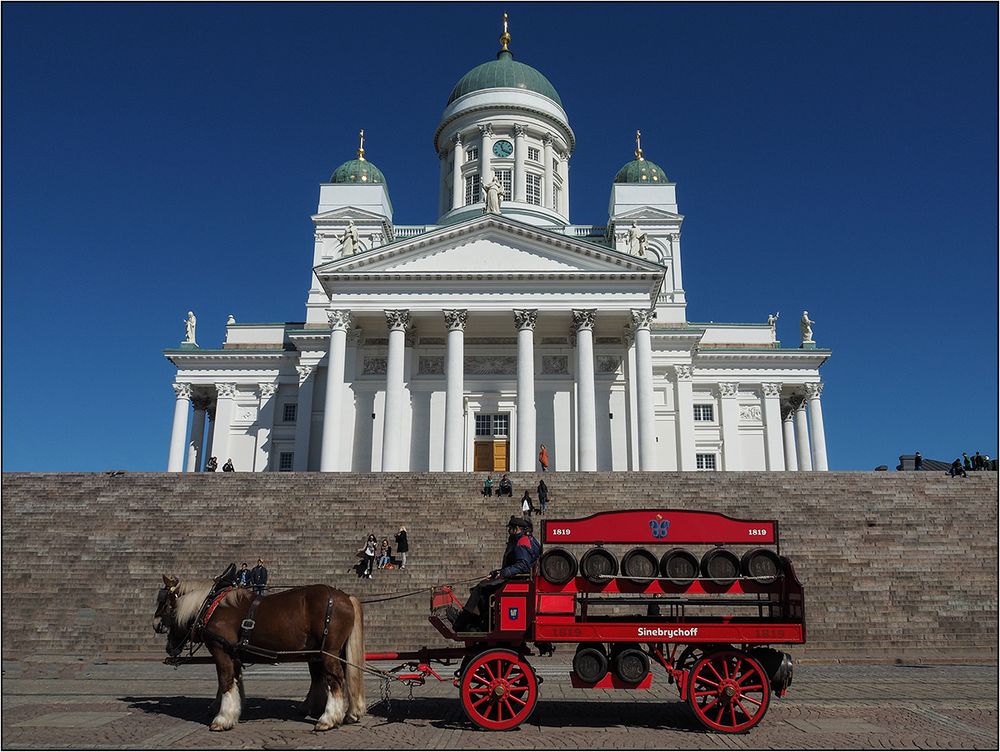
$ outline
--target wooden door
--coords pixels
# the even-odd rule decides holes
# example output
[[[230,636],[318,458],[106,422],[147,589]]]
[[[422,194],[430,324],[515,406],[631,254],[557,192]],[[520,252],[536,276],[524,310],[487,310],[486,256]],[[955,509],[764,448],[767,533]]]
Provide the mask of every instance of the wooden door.
[[[508,440],[498,440],[493,442],[492,446],[493,472],[506,472],[509,470],[508,455]]]
[[[485,441],[478,441],[474,443],[474,471],[479,472],[494,472],[493,443]]]

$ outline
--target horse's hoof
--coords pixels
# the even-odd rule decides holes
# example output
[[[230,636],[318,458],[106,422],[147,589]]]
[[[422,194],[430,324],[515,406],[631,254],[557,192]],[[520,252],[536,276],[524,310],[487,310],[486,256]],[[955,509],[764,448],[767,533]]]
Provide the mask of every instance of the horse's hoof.
[[[210,731],[224,731],[230,728],[220,723],[212,723],[210,726]]]
[[[360,716],[350,714],[345,716],[344,720],[344,724],[352,724],[360,722]]]
[[[334,728],[332,724],[322,723],[317,723],[314,728],[314,732],[324,732],[330,730]]]

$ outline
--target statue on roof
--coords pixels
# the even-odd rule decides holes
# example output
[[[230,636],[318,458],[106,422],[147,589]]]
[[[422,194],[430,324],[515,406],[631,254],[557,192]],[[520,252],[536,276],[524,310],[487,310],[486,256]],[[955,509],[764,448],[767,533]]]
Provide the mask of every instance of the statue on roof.
[[[494,173],[491,177],[490,182],[483,185],[483,189],[485,196],[485,201],[484,214],[501,214],[501,199],[503,197],[503,189],[502,185]]]
[[[352,220],[350,220],[342,236],[337,239],[341,242],[340,251],[340,257],[346,257],[351,256],[357,253],[359,249],[359,238],[357,229]]]
[[[627,237],[628,251],[631,255],[640,256],[644,256],[648,248],[648,238],[647,233],[640,231],[633,220],[627,232]]]
[[[772,330],[776,328],[776,323],[780,316],[780,312],[768,315],[767,320],[768,325],[772,328]]]
[[[812,343],[814,342],[813,337],[812,325],[817,322],[809,319],[808,312],[804,310],[800,323],[800,327],[802,339],[802,344]]]
[[[196,318],[192,311],[189,311],[185,320],[185,338],[182,344],[196,344]]]

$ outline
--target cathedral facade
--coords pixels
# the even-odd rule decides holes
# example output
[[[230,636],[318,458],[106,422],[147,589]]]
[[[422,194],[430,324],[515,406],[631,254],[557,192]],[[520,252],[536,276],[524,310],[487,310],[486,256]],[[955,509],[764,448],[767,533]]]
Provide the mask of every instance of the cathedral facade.
[[[386,176],[365,156],[363,132],[357,158],[343,163],[319,189],[311,279],[304,320],[284,323],[229,323],[220,349],[198,347],[192,318],[184,343],[164,353],[177,370],[168,471],[202,471],[212,457],[241,471],[531,471],[544,444],[551,470],[827,470],[819,369],[831,352],[816,347],[804,312],[801,345],[782,348],[771,322],[755,324],[689,323],[682,275],[681,228],[675,185],[644,153],[637,133],[635,156],[612,177],[608,217],[598,226],[571,223],[569,162],[578,144],[559,95],[542,73],[514,59],[505,30],[497,58],[472,69],[455,84],[433,137],[440,163],[437,219],[432,225],[395,225]]]

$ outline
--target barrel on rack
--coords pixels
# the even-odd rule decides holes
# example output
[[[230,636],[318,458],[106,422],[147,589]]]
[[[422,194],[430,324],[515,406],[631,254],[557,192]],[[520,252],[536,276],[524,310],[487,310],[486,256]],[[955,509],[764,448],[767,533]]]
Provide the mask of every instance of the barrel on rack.
[[[601,680],[609,671],[609,660],[606,648],[603,643],[580,643],[573,660],[573,671],[583,681],[589,683],[595,683]]]
[[[716,547],[706,552],[701,561],[701,571],[703,576],[707,578],[713,583],[720,586],[729,586],[736,580],[740,573],[740,560],[732,551],[720,547]]]
[[[740,563],[740,570],[744,576],[754,578],[755,582],[765,585],[773,584],[777,579],[783,575],[783,567],[779,556],[773,551],[763,548],[746,551],[742,557]]]
[[[637,684],[643,680],[649,672],[650,664],[647,655],[639,649],[637,644],[620,643],[612,646],[611,664],[615,675],[624,682],[632,684]]]
[[[604,548],[596,547],[588,550],[582,557],[580,561],[580,574],[588,581],[594,584],[604,585],[618,573],[618,561],[614,554]]]
[[[575,555],[566,549],[558,548],[552,548],[545,551],[542,555],[539,562],[539,569],[543,578],[550,583],[556,585],[566,584],[576,576],[578,569],[578,563]]]
[[[662,555],[659,565],[660,574],[669,580],[671,584],[679,586],[689,586],[698,575],[700,566],[699,559],[691,552],[683,548],[672,548]]]
[[[658,575],[659,565],[657,557],[647,549],[641,547],[630,550],[621,559],[621,575],[634,584],[646,585]]]

